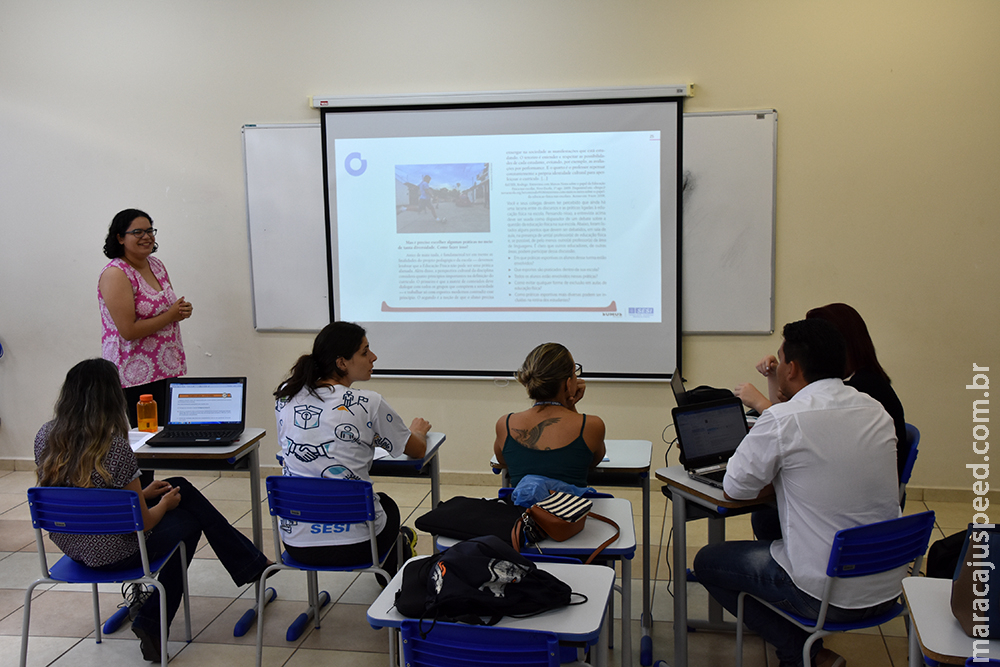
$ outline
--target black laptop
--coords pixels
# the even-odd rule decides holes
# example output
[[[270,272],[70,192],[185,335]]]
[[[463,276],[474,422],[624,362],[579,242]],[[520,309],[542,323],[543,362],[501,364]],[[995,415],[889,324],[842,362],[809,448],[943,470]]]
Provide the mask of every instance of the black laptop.
[[[737,397],[673,407],[672,414],[677,436],[681,462],[691,478],[721,489],[727,462],[749,431],[741,402]]]
[[[245,427],[246,377],[182,377],[167,379],[167,418],[163,430],[150,438],[146,443],[151,446],[215,446],[232,442],[239,438]]]
[[[678,406],[686,406],[689,402],[685,385],[682,377],[678,368],[675,367],[673,374],[671,376],[671,387],[675,400],[675,404]]]

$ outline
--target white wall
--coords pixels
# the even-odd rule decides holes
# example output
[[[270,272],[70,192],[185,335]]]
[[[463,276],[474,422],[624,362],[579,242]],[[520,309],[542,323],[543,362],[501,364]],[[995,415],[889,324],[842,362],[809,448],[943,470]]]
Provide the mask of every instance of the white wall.
[[[809,307],[833,301],[851,302],[864,316],[911,421],[924,433],[914,485],[968,488],[971,441],[971,364],[1000,367],[997,353],[1000,138],[1000,40],[1000,2],[980,1],[725,2],[557,0],[483,3],[316,0],[289,1],[35,2],[0,0],[0,337],[7,354],[0,361],[0,460],[30,459],[33,434],[48,416],[64,373],[75,361],[101,353],[96,288],[106,227],[117,210],[134,206],[150,211],[160,232],[161,252],[177,290],[195,305],[194,317],[182,324],[191,374],[246,374],[250,377],[249,420],[270,430],[263,461],[276,449],[270,392],[312,339],[308,335],[255,333],[252,320],[240,128],[244,123],[315,121],[308,96],[696,83],[691,111],[775,107],[779,112],[776,320],[800,319]],[[446,471],[480,472],[486,468],[495,418],[524,405],[521,388],[482,381],[382,380],[371,382],[405,415],[422,414],[449,436],[442,464]],[[592,384],[583,408],[606,418],[610,437],[651,439],[658,464],[672,400],[666,385]],[[752,377],[752,363],[778,346],[779,336],[686,337],[685,374],[696,383],[729,386]],[[643,355],[607,340],[607,355]],[[378,331],[369,336],[377,353]]]

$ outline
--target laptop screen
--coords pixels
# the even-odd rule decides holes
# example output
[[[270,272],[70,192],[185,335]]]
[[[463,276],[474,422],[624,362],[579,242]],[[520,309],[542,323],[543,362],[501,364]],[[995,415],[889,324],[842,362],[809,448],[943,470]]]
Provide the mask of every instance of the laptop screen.
[[[682,451],[687,465],[699,466],[726,461],[735,450],[748,432],[742,405],[738,399],[699,404],[674,411],[674,421]]]
[[[687,404],[686,397],[686,391],[682,377],[679,371],[676,367],[671,377],[671,386],[676,405],[682,406]]]
[[[243,422],[245,383],[242,379],[235,378],[222,380],[214,380],[206,378],[197,380],[173,381],[168,382],[169,425],[188,426],[241,426]]]

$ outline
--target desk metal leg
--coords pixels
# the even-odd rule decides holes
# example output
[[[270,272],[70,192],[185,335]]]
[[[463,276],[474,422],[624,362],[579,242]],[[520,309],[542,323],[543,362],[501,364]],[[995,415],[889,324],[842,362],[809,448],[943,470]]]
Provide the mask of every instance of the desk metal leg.
[[[642,554],[643,560],[643,583],[642,587],[643,609],[641,620],[640,665],[648,666],[652,664],[652,639],[651,632],[652,626],[651,609],[650,572],[651,566],[650,543],[650,479],[648,474],[643,474],[642,479],[642,522],[643,544]]]
[[[682,494],[674,492],[672,496],[673,511],[674,555],[673,581],[674,587],[674,656],[673,667],[687,667],[687,630],[686,551],[686,501]]]
[[[250,491],[252,506],[252,529],[253,541],[258,550],[263,550],[262,517],[262,499],[260,491],[260,476],[259,455],[258,448],[255,446],[249,455],[250,459],[249,465],[250,477]]]
[[[725,543],[725,518],[708,519],[708,544]],[[721,626],[723,623],[723,606],[711,596],[709,596],[708,607],[708,620],[710,625],[717,625]]]
[[[437,507],[440,502],[440,468],[439,457],[436,455],[431,458],[429,463],[431,480],[431,505],[432,509]]]
[[[260,483],[259,448],[255,446],[248,455],[249,461],[251,507],[252,521],[252,540],[257,549],[263,551],[262,512],[262,499],[260,491]],[[255,604],[243,614],[234,627],[234,636],[239,637],[245,635],[257,617],[258,613],[259,600],[263,599],[265,604],[275,600],[276,594],[273,588],[269,589],[263,598],[260,594],[260,588],[265,585],[265,581],[258,581],[255,585]]]
[[[632,665],[631,634],[631,559],[625,558],[622,561],[622,610],[621,633],[622,659],[622,665]]]

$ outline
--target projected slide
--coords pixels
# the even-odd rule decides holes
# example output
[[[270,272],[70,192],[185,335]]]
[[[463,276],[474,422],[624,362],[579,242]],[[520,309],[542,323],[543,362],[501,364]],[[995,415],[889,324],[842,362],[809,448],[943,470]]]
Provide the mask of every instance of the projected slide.
[[[633,131],[362,138],[340,138],[333,141],[335,165],[339,306],[343,319],[368,322],[572,322],[625,321],[658,323],[662,321],[661,212],[661,135],[658,129]]]

